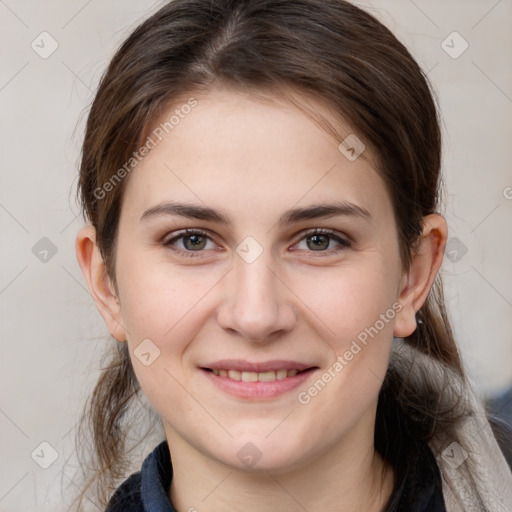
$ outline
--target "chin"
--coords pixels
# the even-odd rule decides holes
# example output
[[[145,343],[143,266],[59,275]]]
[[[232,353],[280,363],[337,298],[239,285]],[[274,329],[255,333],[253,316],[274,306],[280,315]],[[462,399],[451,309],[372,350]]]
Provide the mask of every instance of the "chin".
[[[239,471],[250,473],[267,472],[277,473],[290,471],[297,468],[306,463],[304,449],[304,443],[300,443],[300,439],[293,440],[288,438],[286,443],[282,437],[276,436],[273,440],[262,438],[261,435],[253,437],[254,441],[249,441],[250,437],[245,436],[243,441],[237,441],[225,447],[223,452],[214,455],[218,455],[217,460]],[[235,456],[232,455],[234,451]]]

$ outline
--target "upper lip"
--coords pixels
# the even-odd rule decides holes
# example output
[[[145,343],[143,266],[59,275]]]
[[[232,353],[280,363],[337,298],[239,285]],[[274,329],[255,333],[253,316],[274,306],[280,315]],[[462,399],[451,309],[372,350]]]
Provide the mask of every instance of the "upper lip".
[[[239,359],[225,359],[213,362],[200,366],[203,368],[221,370],[236,370],[244,372],[258,372],[256,373],[283,370],[281,369],[291,370],[295,369],[301,371],[315,367],[314,365],[302,363],[296,361],[286,360],[275,360],[260,362],[251,362]]]

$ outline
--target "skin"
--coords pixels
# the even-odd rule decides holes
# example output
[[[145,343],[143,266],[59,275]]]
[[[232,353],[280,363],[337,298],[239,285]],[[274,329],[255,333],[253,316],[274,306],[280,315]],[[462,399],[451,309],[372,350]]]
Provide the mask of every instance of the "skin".
[[[377,396],[388,364],[393,336],[404,337],[416,328],[415,314],[425,301],[442,260],[447,234],[446,221],[439,215],[426,216],[421,243],[407,273],[402,267],[391,200],[369,150],[351,163],[338,149],[338,143],[299,109],[275,95],[268,102],[242,92],[214,89],[197,97],[198,105],[132,171],[125,191],[116,249],[115,284],[108,276],[96,245],[94,227],[85,227],[77,237],[77,256],[93,297],[113,337],[128,343],[134,369],[143,391],[161,417],[172,455],[174,478],[168,494],[178,511],[196,510],[351,511],[381,511],[393,489],[393,471],[382,472],[384,465],[373,446]],[[273,399],[238,399],[214,387],[198,367],[226,357],[258,362],[276,359],[293,359],[319,368],[302,386]],[[371,326],[395,304],[401,309],[307,406],[297,402],[298,393],[309,388],[349,347],[358,334]],[[342,200],[368,210],[370,218],[348,215],[312,219],[280,225],[277,221],[286,210]],[[231,217],[231,225],[164,214],[141,218],[146,210],[170,201],[210,207]],[[203,249],[193,251],[179,238],[172,246],[164,245],[179,229],[200,228],[212,234]],[[349,248],[328,237],[320,241],[330,245],[317,249],[304,232],[313,228],[328,228],[353,242]],[[255,239],[263,251],[253,263],[247,263],[235,250],[248,235]],[[147,367],[132,353],[144,339],[150,339],[161,354]],[[256,446],[262,458],[250,468],[236,454],[248,442]],[[309,105],[347,133],[351,130],[334,118],[326,106],[310,98]]]

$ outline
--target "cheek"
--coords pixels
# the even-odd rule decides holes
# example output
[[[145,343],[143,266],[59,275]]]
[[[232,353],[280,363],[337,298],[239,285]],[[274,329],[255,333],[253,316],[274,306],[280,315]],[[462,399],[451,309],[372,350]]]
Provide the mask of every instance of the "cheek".
[[[387,370],[393,337],[393,323],[399,308],[392,284],[395,277],[380,271],[382,265],[366,266],[362,269],[343,273],[336,279],[326,280],[323,287],[314,287],[312,282],[309,307],[321,317],[319,324],[324,325],[323,332],[330,332],[324,339],[331,350],[329,360],[310,387],[301,389],[298,399],[305,422],[308,417],[325,418],[338,418],[340,421],[326,421],[318,431],[323,433],[318,438],[313,435],[310,440],[312,450],[316,443],[322,443],[348,433],[375,406],[381,385]]]
[[[214,294],[215,285],[221,280],[223,273],[222,269],[217,270],[208,269],[206,265],[202,271],[197,268],[177,268],[161,258],[151,258],[147,252],[133,250],[131,253],[119,251],[117,274],[121,304],[122,319],[127,331],[127,338],[134,371],[144,393],[161,415],[170,409],[182,410],[191,406],[183,397],[184,368],[189,368],[191,354],[190,349],[213,312],[211,298]]]
[[[383,258],[367,257],[350,266],[303,272],[296,279],[294,290],[312,313],[319,330],[323,334],[337,354],[342,353],[350,347],[352,341],[358,339],[362,340],[371,333],[372,338],[377,336],[381,339],[391,339],[396,309],[398,273],[390,273],[388,266]]]
[[[125,252],[123,256],[118,259],[117,274],[121,303],[121,308],[124,324],[128,331],[128,339],[134,343],[145,338],[150,338],[158,345],[163,345],[169,339],[175,340],[191,338],[192,332],[187,337],[183,331],[186,325],[189,330],[198,325],[199,321],[191,322],[190,318],[201,314],[201,302],[207,292],[219,279],[211,272],[200,272],[177,268],[161,258],[157,259],[143,252],[139,253],[135,250],[130,253]]]
[[[157,412],[163,417],[171,411],[179,410],[181,414],[193,413],[192,406],[183,388],[184,377],[183,368],[187,358],[187,351],[198,334],[209,314],[207,300],[203,300],[207,291],[212,287],[214,280],[211,276],[204,280],[190,279],[187,273],[177,271],[167,263],[153,261],[148,263],[147,254],[140,257],[133,252],[129,258],[119,259],[118,278],[123,322],[127,329],[127,339],[134,372],[143,392]]]

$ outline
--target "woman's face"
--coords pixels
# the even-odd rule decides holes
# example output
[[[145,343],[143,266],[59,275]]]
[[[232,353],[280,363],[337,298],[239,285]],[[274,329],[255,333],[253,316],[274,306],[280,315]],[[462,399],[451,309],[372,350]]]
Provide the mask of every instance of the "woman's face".
[[[131,173],[123,200],[116,251],[116,276],[121,307],[119,320],[125,328],[133,366],[141,388],[162,419],[170,447],[191,449],[230,466],[280,471],[309,464],[323,454],[356,445],[364,439],[372,443],[377,397],[388,364],[402,275],[397,234],[391,201],[382,179],[372,167],[369,151],[356,159],[350,150],[340,151],[335,140],[297,108],[284,101],[263,102],[243,93],[215,90],[199,98],[191,110],[176,105],[161,118],[165,122],[177,108],[182,113],[171,131],[151,150]],[[326,107],[312,100],[309,104],[334,123]]]

